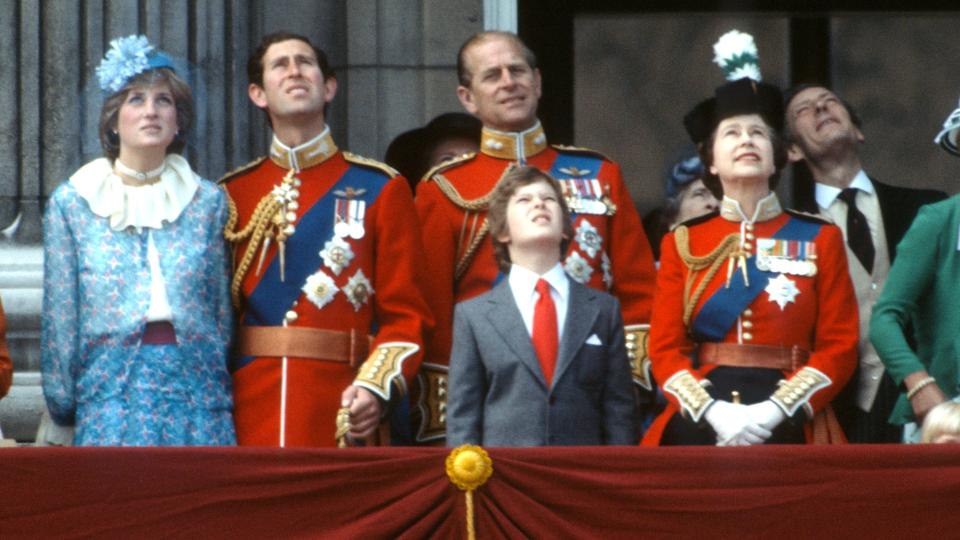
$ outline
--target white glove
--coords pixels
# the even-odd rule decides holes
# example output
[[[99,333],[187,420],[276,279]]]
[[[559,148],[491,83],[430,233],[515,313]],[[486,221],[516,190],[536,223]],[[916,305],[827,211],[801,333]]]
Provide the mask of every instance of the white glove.
[[[765,401],[754,404],[747,407],[747,413],[749,417],[753,422],[767,430],[772,432],[776,427],[786,419],[785,413],[771,400],[765,400]]]
[[[747,413],[747,406],[740,404],[733,404],[725,401],[715,400],[705,413],[705,418],[717,434],[717,446],[736,446],[756,444],[760,444],[770,437],[771,432],[763,427],[756,424]]]

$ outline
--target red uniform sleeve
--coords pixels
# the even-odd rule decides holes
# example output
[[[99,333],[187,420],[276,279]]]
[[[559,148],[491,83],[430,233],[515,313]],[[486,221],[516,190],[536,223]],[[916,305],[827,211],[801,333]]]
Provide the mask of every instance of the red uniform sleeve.
[[[841,231],[835,225],[824,225],[817,238],[818,272],[817,289],[818,307],[812,351],[807,365],[821,372],[831,379],[831,384],[813,395],[810,400],[810,404],[815,412],[823,408],[846,385],[857,365],[857,347],[859,331],[858,306],[848,269],[847,258]]]
[[[657,274],[655,295],[653,305],[649,338],[649,352],[654,376],[661,385],[682,370],[686,370],[698,379],[702,379],[692,367],[689,355],[693,351],[694,343],[689,337],[683,322],[683,296],[686,268],[677,251],[673,233],[669,233],[662,238],[660,268]],[[680,410],[681,404],[672,393],[665,391],[664,396]]]
[[[452,343],[453,314],[455,293],[454,289],[457,241],[455,235],[455,227],[451,226],[450,203],[434,182],[424,181],[417,187],[416,209],[420,220],[422,242],[426,250],[420,266],[428,273],[425,288],[426,297],[436,321],[433,330],[428,336],[424,361],[445,366],[449,365],[449,355]]]
[[[610,220],[609,243],[613,286],[611,292],[621,303],[625,325],[644,324],[649,323],[653,298],[653,287],[656,274],[652,252],[639,215],[622,177],[620,166],[611,162],[605,162],[601,173],[608,178],[611,191],[611,198],[617,206],[617,212]]]
[[[375,205],[376,240],[374,265],[375,271],[374,282],[375,318],[378,327],[374,347],[391,342],[405,342],[417,344],[419,350],[403,362],[402,371],[408,386],[413,381],[423,355],[424,338],[433,326],[433,317],[423,295],[424,273],[424,254],[417,217],[409,187],[405,179],[398,176],[389,181],[379,196]]]

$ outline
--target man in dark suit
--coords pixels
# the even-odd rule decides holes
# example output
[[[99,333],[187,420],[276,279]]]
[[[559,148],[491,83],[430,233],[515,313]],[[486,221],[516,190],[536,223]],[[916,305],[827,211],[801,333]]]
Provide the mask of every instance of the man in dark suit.
[[[798,208],[828,217],[842,229],[846,240],[849,267],[859,305],[860,325],[859,364],[857,372],[833,404],[839,420],[851,442],[866,443],[888,443],[901,441],[901,429],[889,423],[888,419],[899,392],[868,339],[868,327],[873,306],[879,296],[896,253],[896,247],[922,205],[947,198],[943,192],[890,186],[867,176],[860,161],[859,149],[864,140],[860,120],[851,106],[826,87],[818,85],[800,85],[785,93],[786,135],[789,159],[794,162],[804,161],[816,183],[808,190],[800,194]]]
[[[586,287],[567,277],[559,260],[574,232],[559,183],[536,167],[520,167],[507,174],[493,192],[488,218],[496,256],[502,271],[510,275],[487,293],[456,305],[446,415],[448,445],[522,446],[636,444],[638,439],[635,404],[619,302],[612,295]]]

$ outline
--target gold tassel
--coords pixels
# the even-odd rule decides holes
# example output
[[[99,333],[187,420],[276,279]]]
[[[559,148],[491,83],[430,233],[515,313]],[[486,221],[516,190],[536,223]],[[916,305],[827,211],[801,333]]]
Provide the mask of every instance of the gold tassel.
[[[350,430],[350,424],[349,419],[350,413],[348,407],[342,407],[338,409],[336,417],[336,427],[335,438],[338,448],[345,448],[349,446],[347,439],[347,435]]]

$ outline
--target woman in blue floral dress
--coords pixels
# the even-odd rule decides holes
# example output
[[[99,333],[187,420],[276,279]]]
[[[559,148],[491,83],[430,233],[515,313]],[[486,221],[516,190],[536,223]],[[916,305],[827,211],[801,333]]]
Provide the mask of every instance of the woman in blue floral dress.
[[[42,386],[52,418],[59,425],[75,425],[75,445],[235,445],[230,379],[226,363],[232,328],[227,256],[222,231],[228,212],[225,195],[216,185],[199,177],[181,155],[193,108],[191,89],[174,71],[170,58],[152,47],[142,35],[116,39],[97,70],[100,86],[107,96],[100,115],[99,134],[105,156],[83,166],[51,194],[44,216],[44,290],[41,339]]]

